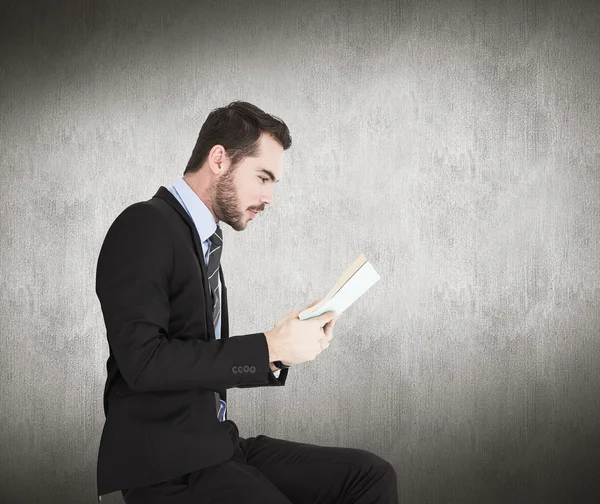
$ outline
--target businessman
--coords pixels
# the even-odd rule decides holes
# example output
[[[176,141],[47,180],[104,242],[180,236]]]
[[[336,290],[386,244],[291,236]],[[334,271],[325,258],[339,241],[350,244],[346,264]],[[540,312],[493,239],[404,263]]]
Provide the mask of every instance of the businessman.
[[[282,176],[283,152],[292,145],[286,123],[247,102],[235,102],[212,111],[203,125],[184,173],[170,188],[161,186],[151,199],[129,205],[112,223],[100,250],[96,274],[96,288],[106,327],[109,350],[103,404],[106,417],[98,452],[97,479],[98,496],[121,490],[126,504],[259,503],[263,504],[306,503],[397,504],[397,479],[393,466],[369,451],[351,448],[317,446],[258,435],[242,439],[235,423],[227,416],[227,388],[284,386],[291,366],[315,359],[331,342],[336,315],[333,311],[301,322],[298,309],[289,313],[270,330],[229,337],[227,290],[220,258],[224,249],[222,223],[242,232],[274,199],[274,188]],[[249,286],[245,295],[261,296]]]

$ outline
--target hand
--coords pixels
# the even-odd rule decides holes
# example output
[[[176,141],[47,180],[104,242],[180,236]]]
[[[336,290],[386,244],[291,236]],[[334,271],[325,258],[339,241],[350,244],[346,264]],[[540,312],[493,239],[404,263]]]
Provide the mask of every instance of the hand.
[[[333,328],[336,322],[340,315],[341,314],[336,314],[336,316],[328,322],[323,327],[324,336],[319,340],[321,341],[322,349],[326,349],[329,345],[333,337]],[[291,312],[297,315],[303,311],[309,309],[317,304],[322,300],[317,300],[303,310],[299,310]]]
[[[336,322],[340,315],[341,314],[335,314],[337,315],[323,326],[323,330],[324,334],[320,341],[321,341],[322,350],[326,349],[329,345],[333,337],[333,328]],[[313,306],[314,306],[320,302],[320,300],[317,300],[303,310],[300,310],[296,313],[300,313],[305,310]]]
[[[277,322],[272,330],[265,332],[269,349],[269,361],[280,360],[289,366],[314,359],[324,349],[323,345],[328,346],[331,339],[333,325],[329,323],[337,314],[331,310],[319,316],[305,320],[301,320],[297,317],[302,310],[293,310],[282,319]],[[307,307],[307,309],[317,304],[319,299]]]
[[[287,320],[294,318],[297,318],[300,313],[305,310],[314,306],[320,302],[320,300],[317,300],[305,308],[304,309],[294,310],[290,312],[282,319],[275,324],[275,327],[279,327],[284,324]],[[278,360],[280,359],[275,359]]]
[[[327,349],[333,337],[333,328],[336,322],[340,315],[338,313],[334,318],[327,322],[323,328],[324,332],[324,336],[321,341],[322,349]]]
[[[282,319],[275,324],[275,328],[279,328],[288,320],[292,318],[296,318],[304,309],[296,310],[290,312]],[[272,362],[273,360],[282,361],[282,359],[271,358],[270,367],[271,371],[276,371],[281,370]],[[318,304],[321,300],[317,300],[305,308],[307,309]],[[292,365],[288,362],[284,362],[287,365]],[[272,353],[270,349],[270,356]],[[268,337],[266,341],[269,341]],[[271,348],[271,346],[268,347]]]

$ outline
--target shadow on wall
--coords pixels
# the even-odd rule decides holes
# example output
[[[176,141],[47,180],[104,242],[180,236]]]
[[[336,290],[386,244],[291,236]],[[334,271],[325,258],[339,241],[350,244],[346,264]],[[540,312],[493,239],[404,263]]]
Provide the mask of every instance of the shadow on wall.
[[[475,402],[479,406],[467,412],[468,423],[448,427],[441,411],[438,420],[430,420],[427,431],[421,435],[422,450],[412,432],[410,443],[416,454],[409,460],[401,452],[393,462],[399,477],[399,501],[409,503],[441,503],[448,504],[481,503],[491,504],[520,503],[559,504],[600,502],[600,402],[598,398],[600,374],[594,364],[600,362],[600,341],[596,340],[592,345],[579,345],[552,367],[559,370],[553,383],[527,376],[520,383],[515,379],[508,382],[508,393],[518,407],[497,418],[491,417],[502,397],[498,394],[480,395]],[[535,376],[540,366],[532,364],[530,374]],[[574,343],[581,342],[583,335],[574,334]],[[407,428],[400,425],[396,433],[403,435]],[[422,442],[427,435],[433,439]]]

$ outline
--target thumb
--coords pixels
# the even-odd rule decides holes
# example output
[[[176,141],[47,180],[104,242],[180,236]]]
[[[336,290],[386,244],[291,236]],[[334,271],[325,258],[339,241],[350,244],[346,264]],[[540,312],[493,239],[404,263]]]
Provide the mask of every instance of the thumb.
[[[320,302],[320,299],[313,302],[313,303],[309,305],[306,309],[310,308],[314,306]]]
[[[305,308],[301,309],[295,310],[289,314],[294,314],[294,316],[292,318],[298,317],[301,312],[308,310],[320,302],[320,300],[317,300]]]
[[[297,310],[290,311],[285,318],[287,320],[295,318],[297,318],[299,314],[302,310],[296,309]]]
[[[334,311],[328,311],[318,316],[313,318],[313,320],[316,320],[323,324],[328,322],[333,319],[338,315],[338,313]]]

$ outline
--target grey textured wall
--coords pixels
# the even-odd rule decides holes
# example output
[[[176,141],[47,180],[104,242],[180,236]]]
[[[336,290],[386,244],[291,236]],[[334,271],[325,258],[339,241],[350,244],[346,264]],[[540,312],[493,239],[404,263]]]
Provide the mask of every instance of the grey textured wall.
[[[109,224],[128,204],[151,197],[160,185],[169,185],[183,171],[206,113],[235,99],[245,99],[286,120],[294,139],[272,207],[241,234],[226,226],[223,265],[229,286],[233,335],[268,329],[282,316],[321,297],[361,250],[383,277],[336,325],[336,340],[316,361],[296,367],[282,389],[231,391],[230,414],[246,437],[260,433],[306,442],[365,448],[391,461],[397,470],[401,503],[576,503],[600,501],[600,261],[600,7],[597,2],[513,2],[457,1],[303,2],[119,2],[3,2],[1,9],[1,138],[0,503],[93,503],[97,449],[104,418],[101,401],[108,351],[94,280],[96,257]]]

